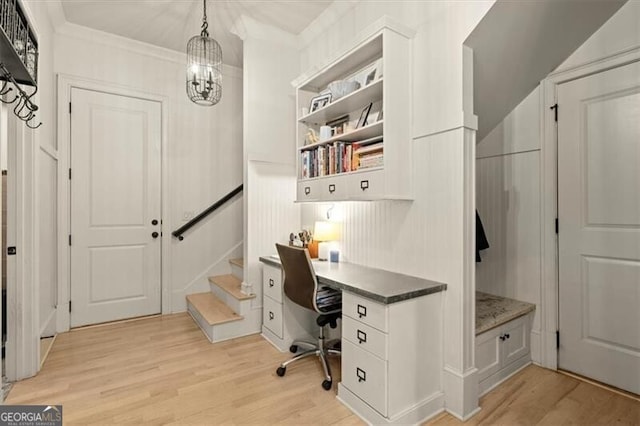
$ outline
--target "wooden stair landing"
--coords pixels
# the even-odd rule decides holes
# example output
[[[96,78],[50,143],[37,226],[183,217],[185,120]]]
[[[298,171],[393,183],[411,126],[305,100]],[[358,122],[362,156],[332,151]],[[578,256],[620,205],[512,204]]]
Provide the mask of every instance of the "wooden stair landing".
[[[219,287],[224,290],[238,300],[245,300],[252,299],[257,296],[254,294],[249,295],[242,293],[241,288],[242,281],[230,273],[226,275],[213,276],[208,278],[209,282]]]
[[[214,295],[210,292],[188,295],[187,299],[207,322],[210,326],[226,323],[243,319],[243,316],[236,313]]]

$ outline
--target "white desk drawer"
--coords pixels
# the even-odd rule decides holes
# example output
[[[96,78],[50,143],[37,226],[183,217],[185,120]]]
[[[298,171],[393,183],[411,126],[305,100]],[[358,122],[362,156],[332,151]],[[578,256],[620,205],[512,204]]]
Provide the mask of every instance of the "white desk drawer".
[[[356,295],[348,292],[343,292],[343,297],[342,302],[343,306],[342,310],[343,314],[384,332],[388,332],[387,317],[387,307],[384,305]]]
[[[383,170],[378,169],[372,171],[356,173],[350,176],[350,182],[349,191],[350,199],[359,200],[357,199],[368,200],[380,199],[385,193],[385,176]]]
[[[342,384],[377,411],[385,417],[387,414],[387,362],[356,346],[347,340],[343,340],[342,345]]]
[[[347,316],[343,316],[342,327],[342,338],[348,340],[355,344],[355,345],[368,351],[380,358],[384,360],[388,360],[387,351],[387,335],[382,332],[359,321],[353,319]]]
[[[280,338],[284,337],[283,336],[283,308],[281,304],[268,297],[263,297],[263,325],[269,329]]]
[[[263,294],[267,296],[280,303],[282,303],[282,272],[281,268],[273,267],[274,266],[263,265]]]

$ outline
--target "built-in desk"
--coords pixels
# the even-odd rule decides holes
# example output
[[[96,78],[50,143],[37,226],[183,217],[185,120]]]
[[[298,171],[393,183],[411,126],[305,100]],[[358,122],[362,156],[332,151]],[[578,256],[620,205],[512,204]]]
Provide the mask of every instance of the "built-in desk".
[[[444,402],[441,379],[442,371],[443,292],[446,288],[446,284],[406,275],[344,262],[336,263],[314,261],[313,265],[319,284],[342,290],[342,342],[341,381],[338,385],[338,399],[367,421],[374,424],[394,423],[411,424],[419,423],[442,409]],[[304,329],[306,321],[287,302],[282,292],[282,274],[278,256],[264,256],[259,259],[263,264],[263,300],[264,312],[263,335],[281,349],[285,342],[287,347],[295,339],[306,336],[294,335]]]

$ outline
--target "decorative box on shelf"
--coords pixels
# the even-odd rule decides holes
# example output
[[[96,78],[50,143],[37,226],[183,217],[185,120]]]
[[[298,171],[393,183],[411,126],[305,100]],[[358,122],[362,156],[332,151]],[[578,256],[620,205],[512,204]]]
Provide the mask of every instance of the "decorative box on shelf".
[[[410,200],[414,197],[411,171],[411,133],[410,128],[411,106],[410,45],[413,31],[397,28],[383,20],[378,29],[363,37],[350,48],[313,75],[304,75],[295,81],[298,115],[297,126],[298,202],[395,199]],[[329,89],[338,87],[342,91],[334,96]]]

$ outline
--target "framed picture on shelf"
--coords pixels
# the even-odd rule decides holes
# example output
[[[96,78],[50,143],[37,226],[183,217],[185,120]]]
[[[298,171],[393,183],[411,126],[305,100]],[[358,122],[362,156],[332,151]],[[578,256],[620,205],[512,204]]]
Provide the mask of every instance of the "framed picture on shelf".
[[[373,103],[369,103],[362,111],[360,117],[357,123],[356,128],[360,128],[366,126],[369,113],[372,107]]]
[[[365,79],[365,86],[368,85],[375,80],[377,69],[375,68],[369,73],[368,73]]]
[[[332,94],[330,93],[325,93],[327,94],[322,94],[311,99],[310,108],[309,107],[310,113],[312,113],[326,106],[331,102]]]

